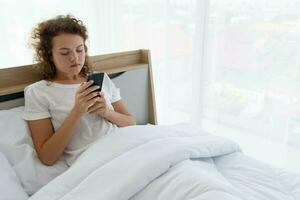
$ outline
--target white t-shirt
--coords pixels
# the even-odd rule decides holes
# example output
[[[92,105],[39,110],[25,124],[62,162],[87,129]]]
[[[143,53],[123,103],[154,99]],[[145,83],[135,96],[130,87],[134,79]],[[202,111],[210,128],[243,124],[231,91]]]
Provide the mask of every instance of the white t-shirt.
[[[51,121],[56,132],[61,125],[73,107],[75,102],[75,94],[80,85],[81,84],[63,84],[45,81],[46,80],[42,80],[30,85],[25,88],[25,108],[23,114],[23,119],[28,120],[35,120],[47,118],[51,118]],[[78,156],[96,139],[117,129],[117,126],[104,119],[97,114],[86,114],[81,117],[74,134],[70,142],[64,151],[67,164],[72,165]],[[104,76],[102,90],[107,103],[110,109],[113,109],[112,103],[121,100],[119,89],[114,84],[110,79],[106,73]]]

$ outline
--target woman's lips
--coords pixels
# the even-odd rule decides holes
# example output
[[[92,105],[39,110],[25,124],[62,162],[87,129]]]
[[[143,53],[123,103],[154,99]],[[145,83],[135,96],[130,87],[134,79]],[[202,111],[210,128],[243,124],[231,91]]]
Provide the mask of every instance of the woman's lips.
[[[74,64],[69,67],[78,67],[80,65],[78,64]]]

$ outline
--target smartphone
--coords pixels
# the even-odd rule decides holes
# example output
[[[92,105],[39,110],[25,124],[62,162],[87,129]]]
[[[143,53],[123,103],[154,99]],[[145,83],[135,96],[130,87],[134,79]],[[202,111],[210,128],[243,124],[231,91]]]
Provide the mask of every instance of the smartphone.
[[[89,74],[87,78],[87,81],[93,80],[95,82],[90,86],[98,85],[100,88],[96,90],[100,91],[102,90],[102,86],[104,77],[104,73],[91,73],[93,74]]]

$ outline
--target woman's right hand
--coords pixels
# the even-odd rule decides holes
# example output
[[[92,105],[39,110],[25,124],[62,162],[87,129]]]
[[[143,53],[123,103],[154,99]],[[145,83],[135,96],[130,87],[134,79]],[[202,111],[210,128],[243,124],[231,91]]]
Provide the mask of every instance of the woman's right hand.
[[[85,82],[82,83],[76,93],[75,98],[75,104],[73,108],[74,109],[75,109],[77,113],[81,115],[85,114],[88,110],[88,108],[94,105],[99,99],[99,97],[96,97],[99,95],[99,91],[96,90],[99,89],[99,86],[95,85],[95,86],[90,87],[93,83],[92,79],[91,81]]]

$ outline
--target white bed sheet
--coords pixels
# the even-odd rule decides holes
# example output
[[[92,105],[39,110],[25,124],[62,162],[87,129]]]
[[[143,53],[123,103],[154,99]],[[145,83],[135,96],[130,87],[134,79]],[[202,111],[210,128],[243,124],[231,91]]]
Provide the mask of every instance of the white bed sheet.
[[[274,200],[295,200],[300,198],[300,176],[286,171],[282,169],[274,168],[270,166],[244,155],[240,152],[233,153],[214,158],[199,159],[193,160],[185,160],[173,167],[166,173],[161,176],[135,195],[131,200],[161,200],[171,198],[173,200],[196,199],[200,200],[205,199],[213,200],[228,199]]]
[[[0,152],[0,200],[27,200],[28,196],[23,189],[19,180],[15,172],[10,164],[2,152]]]
[[[293,200],[300,199],[300,180],[299,175],[292,174],[276,168],[271,167],[248,157],[241,153],[238,145],[229,140],[214,136],[187,125],[179,125],[175,126],[136,126],[123,128],[95,142],[77,161],[71,168],[56,178],[36,193],[29,199],[36,200],[41,199],[48,200],[104,199],[117,200],[130,199],[139,200],[170,199],[174,200],[193,199],[201,200],[206,199],[215,200],[213,199],[232,200],[248,199]]]

